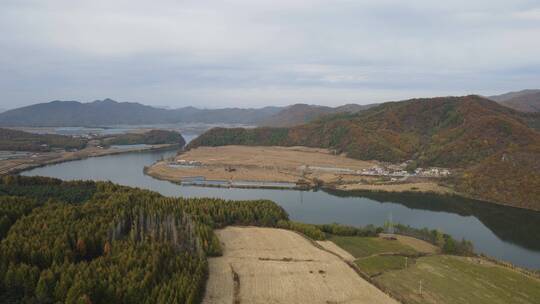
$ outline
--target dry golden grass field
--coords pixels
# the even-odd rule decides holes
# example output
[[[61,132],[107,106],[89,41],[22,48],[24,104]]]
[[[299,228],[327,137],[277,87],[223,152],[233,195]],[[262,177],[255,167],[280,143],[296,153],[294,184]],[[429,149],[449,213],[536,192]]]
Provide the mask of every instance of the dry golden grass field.
[[[146,173],[157,178],[178,182],[187,177],[202,176],[209,180],[270,182],[307,183],[313,186],[321,181],[327,186],[341,190],[352,191],[358,190],[399,192],[408,191],[421,192],[452,193],[451,189],[441,186],[429,179],[421,179],[417,178],[413,181],[391,182],[389,178],[385,181],[376,176],[358,175],[357,171],[375,166],[378,162],[372,161],[363,161],[349,158],[344,155],[335,155],[326,149],[299,147],[257,146],[233,146],[207,147],[200,147],[185,152],[176,157],[176,160],[197,161],[203,165],[193,167],[171,166],[169,161],[159,161],[147,169]]]
[[[356,191],[360,190],[371,191],[398,192],[428,192],[444,194],[451,194],[456,192],[451,189],[437,184],[437,183],[430,181],[423,182],[415,182],[395,184],[364,184],[358,183],[341,185],[336,188],[340,190],[351,191]]]
[[[193,176],[204,176],[208,179],[229,180],[241,180],[287,182],[295,182],[303,178],[319,178],[327,182],[335,181],[341,174],[323,170],[334,168],[356,170],[372,167],[374,163],[348,158],[342,155],[334,155],[325,149],[301,147],[263,147],[241,146],[223,146],[219,147],[200,147],[186,152],[178,156],[177,159],[202,162],[204,166],[192,168],[171,168],[164,162],[160,162],[149,168],[148,173],[165,179],[180,180],[184,177]],[[316,170],[312,167],[324,168],[322,170]],[[302,166],[309,166],[305,171]],[[226,170],[233,167],[234,171]]]
[[[249,227],[229,227],[217,231],[218,236],[223,245],[224,256],[210,259],[210,274],[203,303],[276,303],[307,303],[312,304],[321,303],[361,303],[372,304],[397,302],[360,277],[353,269],[337,256],[317,247],[310,241],[294,232],[280,229]]]

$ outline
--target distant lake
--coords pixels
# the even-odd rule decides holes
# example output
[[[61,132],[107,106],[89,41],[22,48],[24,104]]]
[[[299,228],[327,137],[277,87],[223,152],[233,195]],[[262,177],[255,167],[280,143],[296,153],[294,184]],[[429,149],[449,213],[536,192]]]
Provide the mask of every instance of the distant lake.
[[[151,164],[160,159],[175,155],[176,151],[150,151],[146,152],[112,155],[69,162],[38,168],[22,173],[30,176],[39,175],[60,178],[65,180],[88,179],[105,181],[109,180],[119,184],[153,190],[167,196],[202,197],[214,197],[237,200],[260,199],[270,199],[282,206],[289,214],[292,220],[310,223],[338,223],[363,226],[368,224],[381,225],[391,216],[394,221],[420,228],[440,229],[458,239],[465,238],[474,242],[476,251],[529,268],[540,269],[540,212],[536,212],[501,206],[464,199],[431,195],[413,194],[352,193],[340,192],[255,189],[241,189],[211,188],[192,186],[182,186],[165,181],[158,180],[143,174],[143,167]]]

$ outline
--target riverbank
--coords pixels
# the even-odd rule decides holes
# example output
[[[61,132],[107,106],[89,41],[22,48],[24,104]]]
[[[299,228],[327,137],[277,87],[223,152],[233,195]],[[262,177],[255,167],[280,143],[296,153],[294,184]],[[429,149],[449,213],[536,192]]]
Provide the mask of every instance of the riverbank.
[[[155,178],[183,184],[218,187],[259,188],[280,188],[279,183],[287,184],[284,188],[310,189],[315,188],[325,188],[346,191],[375,191],[431,193],[447,195],[456,193],[448,187],[440,185],[439,179],[431,177],[376,175],[367,175],[360,172],[369,172],[380,165],[377,161],[364,161],[348,158],[343,155],[337,155],[326,149],[299,147],[259,147],[237,146],[224,146],[220,147],[201,147],[187,151],[172,159],[157,162],[151,166],[145,168],[145,173]]]
[[[116,148],[101,148],[96,146],[92,146],[76,151],[57,151],[42,153],[34,153],[28,157],[2,160],[0,160],[0,175],[15,174],[28,170],[40,167],[88,158],[127,153],[165,150],[178,148],[179,146],[175,144],[162,144],[158,145],[151,145],[143,147],[138,146],[120,149]]]
[[[457,194],[455,191],[448,187],[440,185],[436,182],[424,181],[419,181],[415,182],[411,182],[392,184],[353,184],[337,185],[333,188],[336,190],[347,191],[362,191],[385,192],[394,192],[398,193],[405,192],[430,193],[445,195],[450,195]]]
[[[22,175],[35,176],[46,176],[69,180],[93,180],[110,181],[129,186],[152,190],[167,196],[198,197],[216,197],[228,200],[265,199],[274,201],[284,208],[290,215],[292,220],[310,223],[339,223],[354,226],[363,226],[369,224],[382,226],[391,214],[394,221],[411,226],[425,226],[431,229],[438,229],[459,239],[465,238],[474,242],[478,251],[521,266],[533,269],[540,269],[540,238],[529,232],[539,228],[540,213],[469,200],[456,196],[446,195],[365,191],[314,191],[218,188],[191,186],[182,186],[166,181],[161,181],[143,173],[143,168],[163,159],[169,159],[177,154],[175,150],[130,153],[100,157],[94,157],[25,171]]]

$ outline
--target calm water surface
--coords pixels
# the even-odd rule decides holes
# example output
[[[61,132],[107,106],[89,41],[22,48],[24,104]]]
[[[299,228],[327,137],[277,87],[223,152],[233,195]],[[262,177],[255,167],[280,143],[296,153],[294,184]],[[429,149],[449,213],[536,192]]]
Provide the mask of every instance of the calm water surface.
[[[35,169],[22,173],[22,175],[39,175],[60,178],[65,180],[86,179],[109,181],[129,186],[151,189],[168,196],[201,197],[217,197],[227,199],[270,199],[282,206],[289,214],[291,219],[309,223],[330,223],[334,222],[352,225],[383,224],[391,215],[394,221],[420,228],[440,229],[459,239],[463,237],[473,241],[477,251],[526,267],[540,269],[540,212],[535,212],[499,206],[463,199],[442,197],[430,195],[350,193],[336,192],[284,190],[210,188],[191,186],[181,186],[165,181],[157,180],[143,174],[143,167],[149,165],[162,158],[174,155],[176,151],[155,151],[148,152],[113,155],[68,162]]]

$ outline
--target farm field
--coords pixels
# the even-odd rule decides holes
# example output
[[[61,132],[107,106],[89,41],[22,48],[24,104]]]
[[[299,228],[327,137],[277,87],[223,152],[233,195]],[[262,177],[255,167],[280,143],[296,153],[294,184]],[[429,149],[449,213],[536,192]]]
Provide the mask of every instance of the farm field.
[[[351,254],[356,258],[366,257],[377,254],[386,253],[394,253],[407,254],[409,255],[419,253],[410,246],[398,241],[391,241],[378,237],[367,237],[345,236],[332,236],[330,240]]]
[[[327,149],[303,147],[255,146],[241,146],[229,145],[231,146],[211,147],[200,147],[190,150],[181,155],[177,158],[189,160],[197,160],[212,165],[232,165],[247,166],[251,165],[263,167],[281,167],[295,169],[299,166],[306,165],[326,167],[334,167],[354,169],[359,169],[368,168],[373,164],[370,162],[348,158],[343,155],[334,155]]]
[[[323,185],[328,187],[346,191],[357,191],[361,190],[374,191],[405,192],[425,192],[446,194],[454,192],[450,189],[439,185],[433,179],[417,177],[399,181],[393,181],[388,177],[360,175],[356,172],[379,165],[377,161],[366,161],[349,158],[342,154],[336,155],[327,149],[302,147],[256,146],[246,146],[226,145],[228,146],[210,147],[201,146],[181,153],[174,160],[160,161],[149,167],[146,173],[154,177],[175,182],[181,182],[184,178],[203,177],[207,180],[235,181],[274,182],[299,183],[303,185],[318,186]],[[199,165],[177,166],[178,161],[183,162],[195,162]]]
[[[397,294],[407,303],[457,303],[492,304],[499,303],[503,304],[512,303],[540,303],[540,280],[525,275],[516,271],[473,258],[439,255],[418,258],[415,264],[406,269],[387,272],[373,279],[393,294]],[[422,282],[422,293],[420,294],[420,282]]]
[[[354,262],[358,269],[371,278],[372,282],[406,304],[435,303],[502,303],[540,303],[540,280],[513,269],[501,266],[484,259],[475,257],[463,257],[438,254],[437,248],[428,243],[412,238],[398,235],[396,240],[387,240],[382,238],[348,237],[334,236],[329,239],[348,252],[356,258]],[[404,257],[414,253],[426,255],[419,257]]]
[[[240,146],[223,146],[221,147],[199,147],[179,155],[176,159],[181,160],[202,162],[203,166],[185,168],[171,167],[165,162],[159,162],[149,168],[148,173],[160,178],[178,181],[185,177],[194,176],[204,176],[208,179],[221,180],[239,180],[285,182],[295,182],[304,178],[318,178],[327,182],[335,182],[342,173],[333,169],[359,170],[371,167],[374,163],[348,158],[343,155],[335,155],[326,149],[299,147],[262,147]],[[305,170],[301,166],[308,166]]]
[[[388,256],[380,255],[376,255],[356,260],[355,263],[361,270],[370,276],[375,276],[381,273],[386,272],[392,270],[397,270],[406,268],[408,262],[406,257],[402,256],[386,255]],[[411,259],[411,263],[415,260]]]
[[[209,259],[210,274],[203,303],[367,303],[397,303],[397,302],[360,277],[354,270],[337,256],[317,247],[311,242],[295,232],[279,229],[247,227],[228,227],[216,232],[223,246],[223,256]]]

